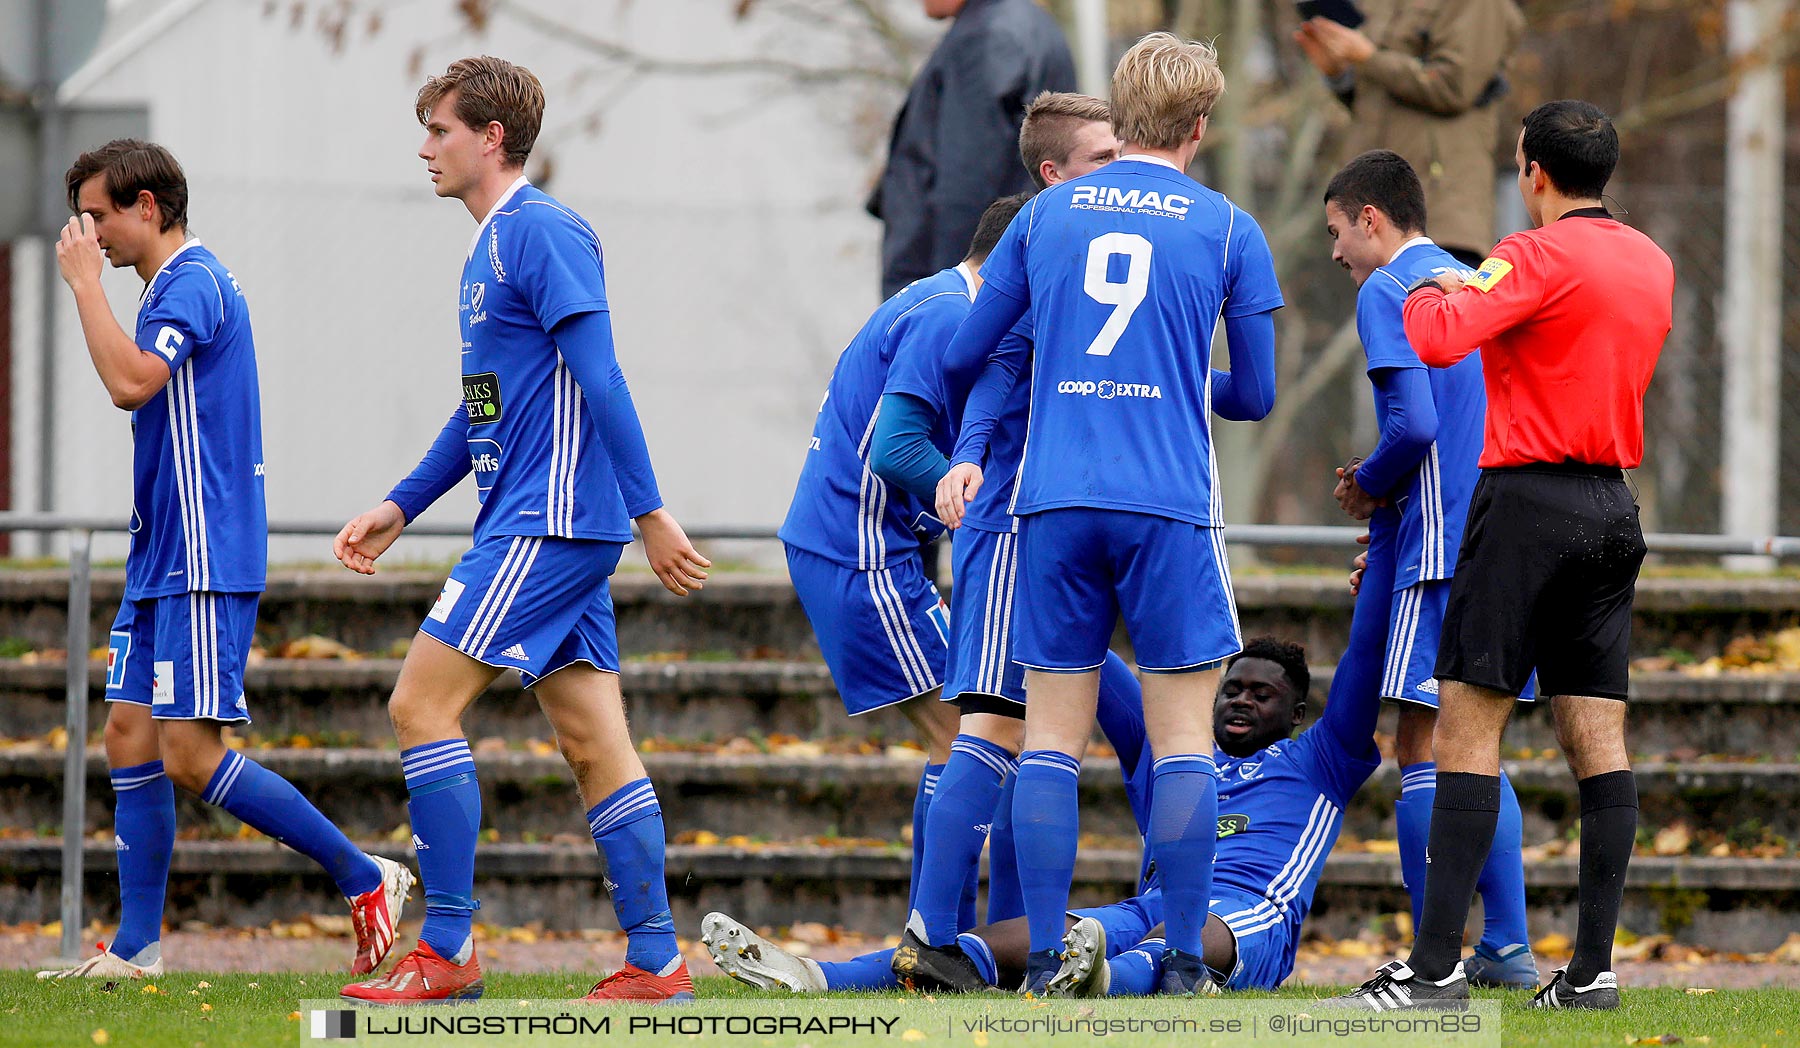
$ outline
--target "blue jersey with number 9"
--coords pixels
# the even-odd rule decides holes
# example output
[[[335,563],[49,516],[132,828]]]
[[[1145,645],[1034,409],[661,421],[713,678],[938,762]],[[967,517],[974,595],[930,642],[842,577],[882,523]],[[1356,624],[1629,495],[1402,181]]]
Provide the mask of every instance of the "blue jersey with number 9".
[[[1164,162],[1129,157],[1039,193],[1011,225],[981,270],[993,289],[1027,301],[1036,336],[1028,437],[1013,508],[1020,515],[1073,505],[1156,514],[1202,526],[1223,526],[1212,441],[1210,346],[1219,319],[1268,312],[1283,305],[1269,248],[1256,221],[1229,201]]]

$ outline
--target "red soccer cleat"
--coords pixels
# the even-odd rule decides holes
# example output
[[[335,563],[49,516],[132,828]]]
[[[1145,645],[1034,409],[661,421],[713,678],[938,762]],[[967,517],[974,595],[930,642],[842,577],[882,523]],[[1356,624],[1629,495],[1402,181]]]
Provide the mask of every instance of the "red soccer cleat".
[[[385,977],[345,986],[340,993],[341,998],[365,1003],[390,1005],[477,1000],[482,996],[484,985],[478,961],[472,952],[466,964],[458,965],[446,960],[422,940],[416,948],[403,957]]]
[[[581,1001],[592,1003],[620,1002],[653,1004],[691,1001],[695,999],[694,987],[686,964],[683,960],[676,970],[668,976],[659,976],[627,963],[619,970],[599,981]]]
[[[381,869],[383,883],[374,889],[350,900],[352,923],[357,939],[357,949],[351,972],[354,977],[374,972],[386,958],[395,941],[395,930],[414,880],[410,871],[400,864],[379,856],[371,856]]]

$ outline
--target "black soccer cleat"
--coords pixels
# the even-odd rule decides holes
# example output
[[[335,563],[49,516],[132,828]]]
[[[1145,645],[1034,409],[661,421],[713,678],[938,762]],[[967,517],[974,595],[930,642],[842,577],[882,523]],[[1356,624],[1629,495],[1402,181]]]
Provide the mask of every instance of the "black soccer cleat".
[[[1587,987],[1573,987],[1567,979],[1565,968],[1559,968],[1553,972],[1551,980],[1534,996],[1529,1007],[1545,1009],[1574,1009],[1613,1010],[1621,1007],[1616,974],[1610,971],[1599,973]]]
[[[1472,998],[1461,961],[1444,980],[1433,982],[1417,974],[1403,961],[1396,960],[1382,966],[1374,977],[1350,993],[1321,1001],[1322,1006],[1361,1009],[1379,1012],[1402,1010],[1466,1010]]]
[[[1219,992],[1202,958],[1176,949],[1165,949],[1162,959],[1162,973],[1159,994],[1165,996],[1212,996]]]
[[[903,934],[901,944],[894,952],[891,963],[892,970],[904,988],[918,992],[977,992],[992,989],[991,985],[983,978],[974,962],[957,943],[942,947],[929,945],[908,928]]]

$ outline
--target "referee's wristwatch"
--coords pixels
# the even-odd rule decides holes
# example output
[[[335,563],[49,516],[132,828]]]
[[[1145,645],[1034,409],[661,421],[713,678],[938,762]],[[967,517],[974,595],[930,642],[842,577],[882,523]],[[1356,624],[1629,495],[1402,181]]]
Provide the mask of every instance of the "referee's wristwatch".
[[[1443,287],[1439,284],[1437,275],[1433,274],[1422,277],[1406,288],[1405,297],[1409,298],[1413,295],[1427,288],[1434,288],[1445,294]]]

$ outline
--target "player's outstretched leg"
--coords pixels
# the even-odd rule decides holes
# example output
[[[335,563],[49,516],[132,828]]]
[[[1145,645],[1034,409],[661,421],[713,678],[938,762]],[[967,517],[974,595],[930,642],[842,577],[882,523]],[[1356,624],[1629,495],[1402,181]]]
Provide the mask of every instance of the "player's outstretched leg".
[[[284,777],[223,746],[217,721],[182,720],[160,722],[161,744],[172,775],[187,788],[198,786],[201,799],[317,862],[332,877],[350,905],[358,939],[352,974],[367,974],[379,966],[392,948],[400,908],[412,883],[411,874],[398,864],[364,854]]]
[[[701,941],[720,970],[740,982],[760,990],[784,989],[796,993],[823,992],[831,988],[819,962],[790,954],[723,912],[712,912],[704,916],[701,923]],[[887,974],[889,951],[882,951],[880,956],[883,975]]]
[[[1045,986],[1045,995],[1053,997],[1097,997],[1107,995],[1111,979],[1107,959],[1107,941],[1106,930],[1100,921],[1090,916],[1079,919],[1065,935],[1062,966]]]

